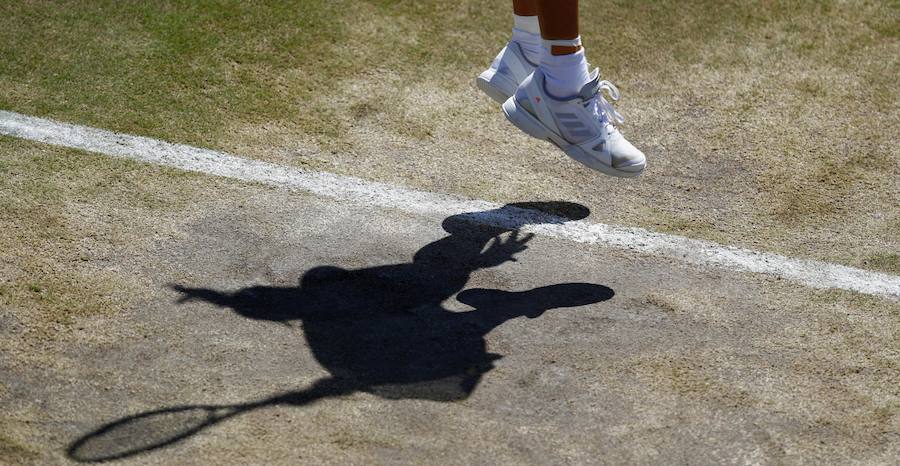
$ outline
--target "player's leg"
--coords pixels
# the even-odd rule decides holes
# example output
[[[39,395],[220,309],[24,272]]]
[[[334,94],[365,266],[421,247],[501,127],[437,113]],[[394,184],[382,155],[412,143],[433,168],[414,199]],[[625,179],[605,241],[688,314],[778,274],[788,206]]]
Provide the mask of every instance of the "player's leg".
[[[578,0],[550,1],[535,2],[539,16],[539,22],[544,40],[572,40],[579,37]],[[552,51],[554,55],[573,54],[582,48],[579,46],[555,46]]]
[[[538,5],[537,0],[513,0],[513,11],[515,15],[526,17],[536,17],[538,14]]]
[[[541,28],[543,41],[548,41],[549,48],[541,58],[540,63],[546,79],[548,90],[551,94],[558,96],[571,96],[577,94],[583,85],[589,81],[589,71],[584,51],[580,43],[578,8],[578,0],[543,0],[538,2],[539,20]]]
[[[538,0],[539,19],[542,35],[542,50],[538,68],[520,84],[515,94],[503,104],[503,110],[509,120],[521,130],[534,137],[550,141],[562,149],[566,154],[591,168],[613,176],[630,177],[639,175],[645,167],[645,155],[624,138],[614,124],[624,121],[604,96],[606,92],[613,100],[618,100],[618,90],[608,81],[600,80],[598,69],[590,72],[581,43],[578,20],[578,0]]]
[[[477,86],[489,96],[501,104],[513,94],[518,86],[535,68],[540,60],[541,50],[541,38],[539,22],[537,15],[537,0],[513,0],[513,27],[511,39],[496,57],[490,67],[479,76],[476,81]]]

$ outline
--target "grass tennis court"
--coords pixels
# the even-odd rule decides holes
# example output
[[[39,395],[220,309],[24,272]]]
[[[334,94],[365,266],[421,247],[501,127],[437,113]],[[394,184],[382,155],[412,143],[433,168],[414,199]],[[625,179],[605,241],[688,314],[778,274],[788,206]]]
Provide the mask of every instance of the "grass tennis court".
[[[622,90],[623,132],[648,154],[648,170],[637,182],[600,177],[561,155],[556,148],[513,132],[496,105],[475,89],[473,81],[507,39],[510,27],[508,1],[59,1],[17,0],[0,3],[0,109],[237,154],[242,157],[491,202],[565,201],[587,208],[591,222],[634,227],[900,276],[900,4],[888,1],[581,1],[587,58]],[[168,448],[125,459],[132,462],[315,463],[471,463],[490,458],[499,463],[585,463],[608,453],[608,462],[889,463],[900,437],[900,308],[895,300],[832,290],[812,290],[771,278],[741,275],[539,237],[519,262],[472,274],[470,286],[520,293],[565,282],[588,282],[613,289],[614,295],[586,308],[509,321],[484,338],[489,351],[505,355],[469,398],[457,403],[393,400],[360,392],[293,409],[265,405]],[[296,326],[251,321],[208,302],[179,303],[170,285],[236,291],[261,286],[291,289],[306,272],[328,264],[352,271],[411,262],[418,250],[446,236],[445,219],[394,212],[0,136],[0,374],[0,464],[47,464],[79,459],[65,452],[77,439],[129,414],[188,404],[236,405],[307,387],[324,371]],[[470,309],[456,301],[446,305],[451,313]]]

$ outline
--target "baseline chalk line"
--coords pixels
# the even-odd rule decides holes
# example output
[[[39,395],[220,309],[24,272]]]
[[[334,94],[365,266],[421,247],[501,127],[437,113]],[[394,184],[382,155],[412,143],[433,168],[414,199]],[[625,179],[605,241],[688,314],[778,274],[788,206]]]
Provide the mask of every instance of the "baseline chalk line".
[[[734,271],[765,274],[793,281],[813,288],[850,290],[866,294],[900,299],[900,277],[882,273],[818,261],[799,259],[641,229],[581,221],[566,222],[562,218],[529,210],[508,207],[501,210],[498,204],[451,195],[419,191],[377,182],[323,172],[303,170],[234,156],[221,152],[83,126],[63,123],[0,110],[0,134],[8,136],[212,175],[278,186],[322,196],[380,206],[418,214],[434,214],[445,216],[467,214],[473,221],[492,226],[516,227],[529,222],[522,230],[579,243],[599,245],[683,261],[695,265],[722,268]]]

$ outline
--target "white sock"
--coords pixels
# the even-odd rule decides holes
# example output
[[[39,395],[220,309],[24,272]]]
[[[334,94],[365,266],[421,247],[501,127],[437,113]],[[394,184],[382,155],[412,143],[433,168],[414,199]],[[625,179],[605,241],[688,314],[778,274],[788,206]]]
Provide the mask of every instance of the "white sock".
[[[551,96],[559,98],[567,98],[578,94],[583,86],[590,81],[590,75],[583,48],[573,54],[563,55],[552,55],[549,42],[543,41],[540,62],[540,67],[546,77],[546,88]]]
[[[537,16],[522,16],[514,14],[514,28],[519,29],[525,32],[532,34],[536,34],[540,37],[540,28],[539,21]]]
[[[537,16],[520,16],[514,14],[514,27],[512,33],[512,41],[518,43],[527,59],[533,63],[539,63],[541,54],[541,41],[539,21]]]
[[[552,96],[560,98],[567,98],[578,94],[583,86],[590,81],[590,75],[583,47],[574,54],[560,55],[552,55],[551,50],[552,45],[545,40],[542,45],[542,52],[540,62],[540,67],[546,77],[546,89]]]

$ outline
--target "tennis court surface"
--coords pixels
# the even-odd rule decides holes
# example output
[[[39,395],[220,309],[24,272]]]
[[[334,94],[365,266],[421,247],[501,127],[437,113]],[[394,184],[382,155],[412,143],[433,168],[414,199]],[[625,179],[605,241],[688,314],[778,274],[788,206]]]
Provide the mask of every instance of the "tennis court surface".
[[[229,2],[72,2],[15,1],[0,5],[0,379],[0,464],[57,464],[106,461],[128,464],[892,464],[900,454],[900,183],[897,9],[886,3],[807,2],[724,5],[717,2],[585,2],[585,36],[604,38],[588,55],[622,91],[627,136],[648,153],[648,170],[640,180],[614,180],[583,169],[551,147],[515,133],[492,102],[476,92],[471,82],[505,38],[508,5],[497,2]],[[601,18],[621,18],[615,31],[605,31]]]

